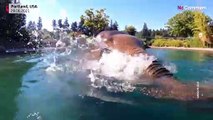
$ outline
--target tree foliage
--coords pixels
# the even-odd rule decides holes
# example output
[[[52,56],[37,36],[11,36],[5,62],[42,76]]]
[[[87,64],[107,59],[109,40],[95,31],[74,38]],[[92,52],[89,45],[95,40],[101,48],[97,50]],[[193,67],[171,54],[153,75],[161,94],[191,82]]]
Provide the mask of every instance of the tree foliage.
[[[204,13],[197,11],[195,12],[194,13],[194,27],[193,32],[194,30],[194,36],[198,36],[198,35],[200,32],[204,34],[202,35],[206,35],[205,36],[209,34],[210,34],[210,32],[208,28],[210,28],[208,26],[208,22],[212,21],[211,20],[210,17],[206,16]]]
[[[58,26],[59,28],[63,28],[62,19],[59,19],[58,22]]]
[[[92,35],[94,35],[105,29],[108,25],[109,20],[109,16],[106,15],[105,10],[106,9],[102,9],[94,11],[93,9],[89,9],[85,11],[85,15],[82,16],[82,18],[84,21],[84,22],[83,26],[87,28],[88,31],[89,29],[92,33]]]
[[[125,26],[125,32],[126,32],[131,35],[135,35],[136,33],[136,28],[134,26],[130,25],[131,26]]]
[[[40,30],[42,29],[43,25],[42,26],[42,21],[41,17],[39,17],[37,25],[37,29]]]
[[[182,37],[191,37],[199,31],[201,31],[205,33],[207,30],[207,24],[210,20],[210,18],[203,13],[202,13],[198,11],[185,11],[176,15],[170,19],[169,20],[167,24],[169,26],[167,26],[170,31],[171,34],[175,36]]]
[[[141,32],[142,32],[142,38],[146,38],[151,36],[150,35],[151,32],[148,28],[146,23],[144,23],[143,28]]]
[[[167,24],[169,26],[167,26],[170,31],[171,34],[175,36],[182,37],[186,37],[193,36],[194,20],[194,15],[193,11],[184,11],[184,12],[177,14],[173,17],[170,19],[169,20]]]
[[[18,42],[23,43],[23,46],[27,46],[26,45],[29,40],[29,36],[25,28],[26,20],[26,15],[24,14],[8,14],[6,11],[6,4],[7,6],[10,2],[11,4],[11,0],[1,0],[0,9],[0,37],[1,35],[0,42],[0,46],[2,45],[6,47],[4,48],[13,48],[20,47],[15,45],[13,46],[7,46],[10,44],[14,43],[14,44]]]
[[[53,20],[52,22],[53,30],[56,30],[57,26],[56,20]]]
[[[29,21],[29,22],[27,26],[27,30],[31,32],[35,30],[36,30],[36,23],[33,21]]]
[[[86,23],[84,16],[83,18],[83,14],[80,18],[80,21],[78,25],[78,32],[80,32],[88,36],[92,36],[93,34],[92,29],[89,27],[85,25],[85,21]]]
[[[66,18],[63,24],[63,29],[67,31],[69,30],[69,25],[70,27],[68,20],[68,18]]]
[[[77,22],[73,22],[71,25],[71,31],[73,32],[77,32],[78,31],[78,27]]]
[[[111,19],[109,27],[108,26],[107,30],[118,30],[118,26],[119,26],[116,20],[114,23]]]

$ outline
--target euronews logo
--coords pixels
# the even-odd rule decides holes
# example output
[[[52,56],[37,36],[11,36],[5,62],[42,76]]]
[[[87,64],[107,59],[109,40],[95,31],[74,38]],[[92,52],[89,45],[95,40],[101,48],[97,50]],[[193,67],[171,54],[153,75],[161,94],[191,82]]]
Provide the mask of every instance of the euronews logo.
[[[177,6],[177,9],[180,10],[203,10],[208,9],[204,6],[184,6],[181,5]]]

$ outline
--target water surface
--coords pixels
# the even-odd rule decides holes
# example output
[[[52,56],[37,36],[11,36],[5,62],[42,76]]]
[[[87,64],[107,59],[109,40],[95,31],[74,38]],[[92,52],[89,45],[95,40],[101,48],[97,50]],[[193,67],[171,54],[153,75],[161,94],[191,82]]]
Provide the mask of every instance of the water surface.
[[[0,120],[26,120],[30,119],[47,120],[88,120],[92,119],[97,120],[127,120],[131,119],[138,120],[144,119],[145,120],[180,120],[178,119],[187,120],[191,119],[196,120],[213,120],[213,101],[185,102],[173,100],[157,99],[142,94],[138,91],[132,92],[120,92],[118,93],[105,91],[105,89],[97,90],[88,86],[87,77],[85,72],[70,72],[69,67],[65,66],[70,64],[60,64],[67,69],[60,71],[60,67],[47,71],[47,68],[52,65],[51,61],[53,56],[49,55],[31,55],[29,56],[8,56],[0,58]],[[199,51],[166,50],[160,49],[149,49],[148,52],[155,55],[167,65],[174,69],[176,78],[183,82],[204,82],[213,83],[213,53],[209,52]],[[66,59],[64,56],[63,60]]]

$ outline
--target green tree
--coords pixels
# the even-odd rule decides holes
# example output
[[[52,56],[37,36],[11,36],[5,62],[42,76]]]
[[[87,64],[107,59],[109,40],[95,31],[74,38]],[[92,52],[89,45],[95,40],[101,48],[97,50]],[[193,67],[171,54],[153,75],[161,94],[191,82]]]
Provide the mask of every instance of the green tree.
[[[117,21],[115,21],[112,26],[113,31],[114,30],[118,30],[119,25],[118,25]]]
[[[71,31],[73,32],[77,32],[78,28],[77,22],[73,22],[71,25]]]
[[[186,37],[193,36],[194,20],[194,15],[193,11],[184,11],[184,12],[177,14],[168,21],[167,26],[170,31],[170,34],[175,36],[182,37]]]
[[[37,29],[40,30],[41,30],[43,25],[42,26],[42,21],[41,17],[39,17],[37,25]]]
[[[150,32],[148,28],[146,23],[144,23],[143,28],[141,32],[142,32],[142,38],[145,38],[150,37]]]
[[[0,42],[0,46],[5,46],[7,48],[12,48],[23,47],[27,44],[29,40],[29,36],[25,28],[26,22],[26,15],[24,14],[8,14],[6,11],[6,7],[10,2],[11,4],[11,0],[1,0],[0,3],[0,37],[1,35]],[[22,46],[17,46],[14,44],[18,43],[16,42],[23,43]],[[12,45],[13,43],[14,45]]]
[[[85,21],[82,15],[80,18],[80,20],[78,24],[77,31],[82,32],[83,34],[85,26],[84,25]]]
[[[125,26],[125,32],[126,32],[131,35],[135,35],[136,33],[136,28],[134,26],[130,25],[131,26]]]
[[[83,16],[83,14],[80,18],[80,21],[77,28],[77,31],[82,33],[88,36],[92,36],[93,35],[91,30],[92,29],[86,26],[85,25],[85,20]]]
[[[213,35],[213,21],[210,21],[208,24],[209,30],[208,28],[210,35]]]
[[[153,38],[154,38],[156,34],[155,30],[151,30],[151,32],[150,37]]]
[[[113,24],[113,22],[112,19],[110,23],[110,28],[108,29],[113,30],[118,30],[118,24],[116,20]]]
[[[203,13],[198,11],[194,12],[194,27],[193,32],[194,30],[194,36],[197,37],[200,32],[203,33],[204,37],[205,36],[210,34],[210,30],[209,32],[208,27],[209,29],[208,24],[211,20],[211,18],[207,16]]]
[[[68,20],[68,18],[66,18],[63,25],[63,30],[64,28],[67,32],[69,29],[69,25],[70,27]]]
[[[91,34],[94,35],[105,29],[108,25],[109,20],[109,16],[106,15],[105,10],[105,9],[96,10],[95,13],[93,9],[89,9],[85,11],[85,15],[82,16],[84,20],[84,26],[93,33]]]
[[[56,30],[57,26],[56,20],[53,20],[52,22],[53,30]]]
[[[63,28],[62,19],[59,19],[58,22],[58,26],[59,28]]]
[[[36,23],[33,21],[29,21],[28,25],[27,26],[27,30],[30,32],[34,31],[35,29],[36,31]]]

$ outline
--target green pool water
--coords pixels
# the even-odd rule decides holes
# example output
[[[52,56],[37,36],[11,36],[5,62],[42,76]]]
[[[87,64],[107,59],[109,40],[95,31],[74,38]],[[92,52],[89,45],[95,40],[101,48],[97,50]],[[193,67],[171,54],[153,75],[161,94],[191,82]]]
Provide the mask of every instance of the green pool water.
[[[152,97],[143,95],[138,92],[124,93],[110,93],[105,91],[99,92],[95,90],[92,92],[97,92],[97,97],[83,95],[90,90],[88,90],[85,83],[80,80],[85,79],[84,73],[79,73],[78,78],[72,77],[76,75],[60,72],[54,73],[46,73],[47,63],[41,62],[44,56],[34,55],[26,55],[24,56],[0,56],[0,120],[77,120],[213,120],[213,101],[210,100],[206,101],[194,101],[186,102],[173,100],[159,99],[152,98]],[[164,64],[168,64],[174,66],[175,75],[181,82],[204,82],[213,83],[213,52],[195,51],[169,50],[161,49],[149,49],[148,52],[163,61]],[[71,81],[74,79],[79,81]]]

